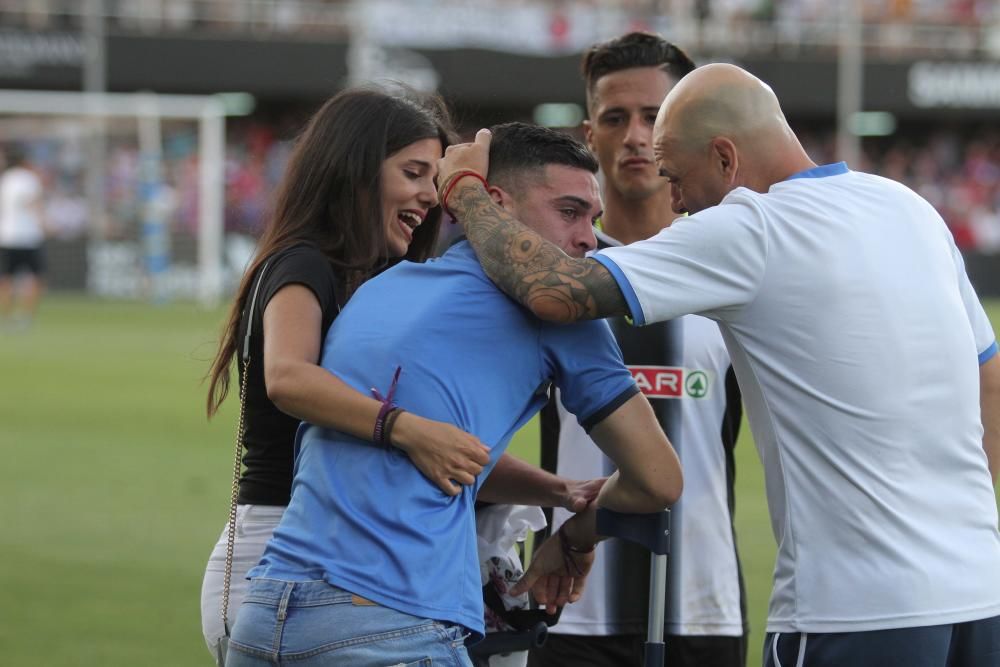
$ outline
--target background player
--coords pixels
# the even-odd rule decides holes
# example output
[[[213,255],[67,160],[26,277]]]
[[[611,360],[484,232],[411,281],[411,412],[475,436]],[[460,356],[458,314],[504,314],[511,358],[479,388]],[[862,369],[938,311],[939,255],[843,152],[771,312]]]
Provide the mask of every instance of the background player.
[[[33,320],[44,288],[43,279],[45,265],[43,251],[45,235],[42,180],[30,164],[25,153],[18,148],[11,148],[7,154],[7,167],[0,177],[0,317],[12,317],[12,324],[18,328],[27,328]]]
[[[608,319],[624,357],[681,459],[685,474],[685,493],[672,509],[672,538],[665,633],[668,664],[672,667],[741,667],[745,664],[746,642],[745,602],[733,526],[733,456],[742,410],[739,390],[718,325],[703,317],[690,315],[638,329],[621,317]],[[598,158],[603,175],[604,211],[598,223],[597,240],[601,249],[650,238],[671,224],[669,183],[659,175],[653,159],[652,132],[656,115],[666,93],[695,66],[683,51],[653,34],[631,33],[590,48],[582,59],[589,118],[584,124],[588,144]],[[566,607],[543,648],[533,650],[529,665],[535,667],[640,664],[645,637],[649,579],[648,552],[621,539],[600,543],[585,597]],[[577,422],[561,405],[547,407],[542,416],[542,463],[562,476],[582,479],[610,474],[613,465],[591,442]],[[556,508],[552,523],[555,528],[571,514]]]

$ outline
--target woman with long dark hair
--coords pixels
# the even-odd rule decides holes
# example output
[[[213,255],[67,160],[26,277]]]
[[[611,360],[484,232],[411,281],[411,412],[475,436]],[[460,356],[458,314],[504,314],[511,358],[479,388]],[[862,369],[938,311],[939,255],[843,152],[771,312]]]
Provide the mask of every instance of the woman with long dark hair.
[[[239,489],[228,613],[230,627],[246,590],[245,573],[257,563],[291,495],[294,436],[301,420],[371,441],[383,403],[357,392],[318,365],[322,342],[340,308],[363,281],[395,258],[425,259],[433,246],[440,218],[435,180],[437,162],[453,136],[447,112],[438,98],[421,98],[410,92],[350,89],[333,96],[311,119],[296,143],[254,258],[239,287],[209,374],[208,415],[214,415],[229,391],[230,371],[250,328],[248,375],[238,363],[239,381],[245,385],[245,452]],[[448,495],[458,494],[461,484],[471,484],[489,460],[488,449],[473,436],[453,426],[401,412],[379,439],[405,451],[418,468]],[[221,613],[228,524],[209,559],[202,590],[202,622],[205,639],[214,654],[224,631]]]

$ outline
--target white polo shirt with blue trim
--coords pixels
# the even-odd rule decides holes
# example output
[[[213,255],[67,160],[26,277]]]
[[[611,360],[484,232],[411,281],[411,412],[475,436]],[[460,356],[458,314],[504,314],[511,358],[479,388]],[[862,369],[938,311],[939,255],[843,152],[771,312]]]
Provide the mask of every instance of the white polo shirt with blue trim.
[[[752,430],[765,471],[768,502],[778,549],[768,626],[770,632],[846,632],[955,623],[1000,615],[1000,538],[996,502],[982,442],[979,396],[979,365],[997,353],[994,333],[964,270],[962,259],[944,222],[930,204],[904,186],[887,179],[850,170],[842,162],[811,169],[774,185],[764,195],[741,187],[729,193],[720,204],[679,221],[649,240],[602,251],[595,256],[617,279],[637,325],[694,312],[718,321],[737,373]]]

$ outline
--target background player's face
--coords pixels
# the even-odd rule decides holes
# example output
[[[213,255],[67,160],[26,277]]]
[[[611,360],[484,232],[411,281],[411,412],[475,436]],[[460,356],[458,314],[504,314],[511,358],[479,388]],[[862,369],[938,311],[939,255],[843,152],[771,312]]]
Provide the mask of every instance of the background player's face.
[[[629,200],[645,199],[666,187],[664,180],[659,177],[654,163],[652,147],[652,129],[659,107],[666,95],[676,82],[674,78],[656,67],[636,67],[606,74],[595,83],[590,109],[590,119],[583,124],[588,144],[597,157],[605,178],[605,185]]]
[[[555,244],[572,257],[580,257],[597,247],[592,223],[600,214],[602,208],[597,178],[587,170],[561,165],[547,165],[541,179],[525,178],[527,185],[512,197],[515,208],[514,215],[547,240]]]
[[[437,161],[443,154],[442,144],[437,138],[428,138],[410,144],[387,158],[381,168],[382,206],[389,257],[400,257],[405,255],[413,238],[413,230],[426,218],[428,211],[438,204],[436,187],[434,181],[437,174]]]

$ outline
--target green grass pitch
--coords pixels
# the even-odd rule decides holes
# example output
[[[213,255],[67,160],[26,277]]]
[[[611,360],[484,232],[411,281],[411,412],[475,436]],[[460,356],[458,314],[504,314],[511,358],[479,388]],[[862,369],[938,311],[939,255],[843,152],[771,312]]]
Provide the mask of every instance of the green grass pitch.
[[[0,329],[0,564],[0,663],[13,666],[213,665],[200,635],[199,592],[204,562],[225,521],[236,410],[232,400],[212,423],[204,418],[204,387],[200,382],[212,355],[223,311],[203,311],[191,305],[154,306],[55,295],[45,301],[35,327],[24,334]],[[774,551],[759,465],[745,426],[737,452],[737,527],[748,591],[752,634],[748,665],[758,664]],[[515,441],[511,451],[529,460],[537,460],[535,427],[532,423]],[[993,322],[1000,323],[1000,301],[987,305]]]

